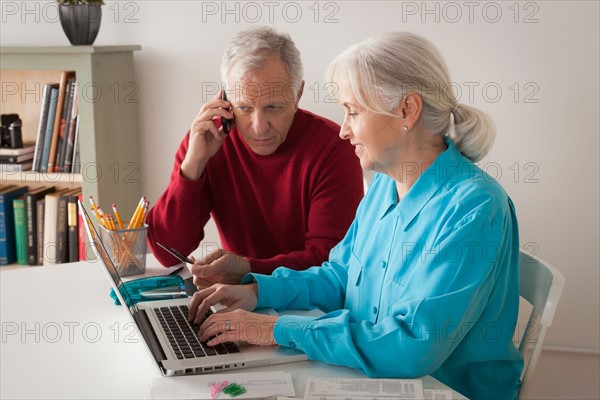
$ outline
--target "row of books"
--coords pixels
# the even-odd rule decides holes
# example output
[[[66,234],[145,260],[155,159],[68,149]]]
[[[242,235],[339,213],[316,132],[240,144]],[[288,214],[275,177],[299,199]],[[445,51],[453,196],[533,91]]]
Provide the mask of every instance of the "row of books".
[[[78,212],[77,201],[82,199],[81,188],[71,189],[58,189],[53,186],[44,186],[30,189],[26,186],[18,185],[5,185],[0,191],[0,265],[6,265],[16,262],[23,265],[45,265],[86,260],[85,233],[82,220]]]
[[[75,79],[75,71],[63,71],[61,75],[60,83],[49,83],[44,86],[37,138],[31,161],[33,171],[48,173],[56,172],[79,173],[78,166],[78,134],[79,130],[78,101],[78,84]]]

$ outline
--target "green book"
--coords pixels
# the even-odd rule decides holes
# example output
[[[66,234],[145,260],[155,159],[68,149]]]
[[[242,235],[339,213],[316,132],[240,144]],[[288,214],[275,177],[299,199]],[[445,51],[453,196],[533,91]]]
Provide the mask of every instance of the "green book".
[[[14,233],[15,233],[14,225],[13,200],[21,196],[26,192],[27,188],[26,186],[11,185],[2,185],[0,188],[0,265],[7,265],[16,262],[16,250]]]
[[[23,198],[13,199],[14,225],[15,227],[15,236],[17,259],[17,263],[21,265],[27,265],[27,245],[26,241],[27,237],[26,230],[25,203]]]

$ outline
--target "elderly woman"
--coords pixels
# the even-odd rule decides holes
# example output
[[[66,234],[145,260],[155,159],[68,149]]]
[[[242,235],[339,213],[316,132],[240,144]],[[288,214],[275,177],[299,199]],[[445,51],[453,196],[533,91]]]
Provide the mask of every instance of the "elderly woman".
[[[228,307],[223,312],[210,316],[199,329],[203,341],[218,334],[209,344],[238,340],[263,345],[275,344],[301,349],[312,359],[359,369],[371,377],[406,378],[429,374],[470,398],[514,399],[517,395],[523,359],[512,342],[518,310],[518,229],[514,206],[503,188],[475,165],[490,149],[496,132],[492,121],[482,112],[457,102],[451,88],[447,67],[436,48],[424,38],[408,33],[391,33],[372,38],[343,52],[330,65],[328,77],[337,84],[345,115],[340,137],[351,142],[363,168],[377,172],[344,239],[331,251],[329,260],[318,267],[299,272],[281,267],[270,276],[249,273],[239,286],[216,285],[197,293],[191,304],[190,318],[199,322],[207,307],[218,302]],[[320,308],[326,314],[317,318],[291,316],[271,317],[248,312],[261,306],[282,309]],[[245,327],[260,327],[260,336]]]

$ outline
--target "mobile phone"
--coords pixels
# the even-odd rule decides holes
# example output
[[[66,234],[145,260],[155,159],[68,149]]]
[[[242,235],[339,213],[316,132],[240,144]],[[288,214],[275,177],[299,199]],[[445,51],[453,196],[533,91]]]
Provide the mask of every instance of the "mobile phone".
[[[227,119],[223,117],[221,117],[221,124],[223,128],[223,132],[228,135],[230,131],[233,124],[233,119]],[[226,94],[226,91],[225,86],[223,83],[222,90],[222,94],[221,99],[224,101],[228,101]]]
[[[180,253],[180,252],[173,248],[162,244],[158,242],[154,242],[166,251],[180,261],[192,264],[194,263],[192,260],[185,256]]]

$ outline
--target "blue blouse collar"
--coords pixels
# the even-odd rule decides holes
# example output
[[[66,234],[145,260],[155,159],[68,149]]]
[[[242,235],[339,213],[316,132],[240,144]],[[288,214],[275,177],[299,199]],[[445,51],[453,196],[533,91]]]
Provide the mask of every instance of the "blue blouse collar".
[[[439,189],[450,180],[457,177],[458,165],[465,160],[451,138],[446,137],[445,141],[448,146],[446,150],[439,154],[432,164],[424,171],[402,199],[397,209],[400,226],[404,230],[430,200]],[[389,179],[391,184],[387,194],[386,204],[383,205],[380,219],[386,215],[398,204],[396,187],[394,179]]]

